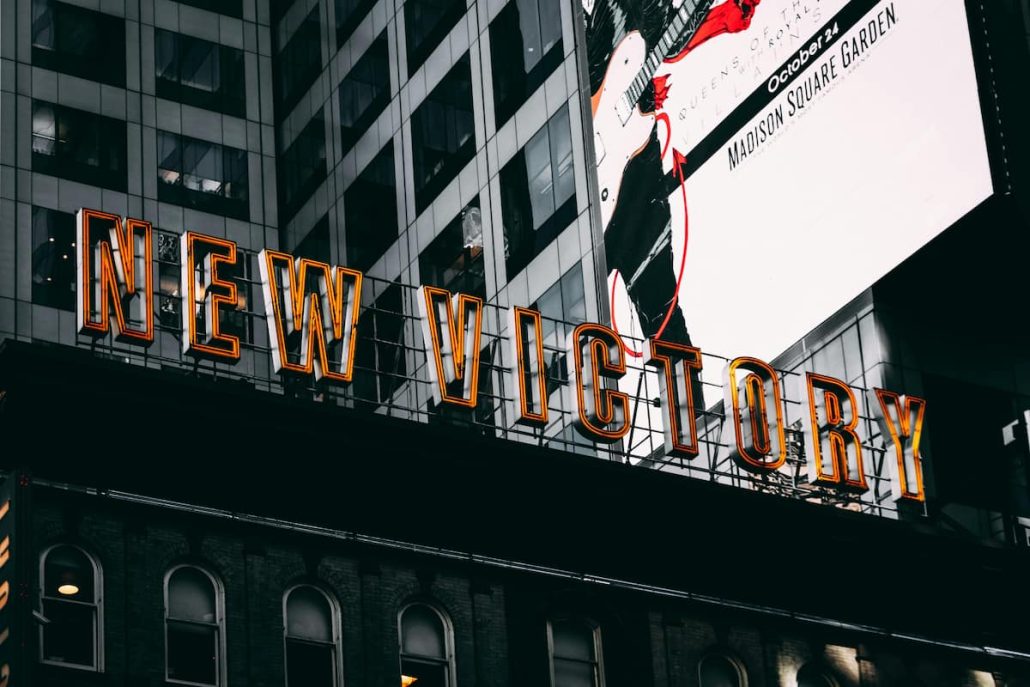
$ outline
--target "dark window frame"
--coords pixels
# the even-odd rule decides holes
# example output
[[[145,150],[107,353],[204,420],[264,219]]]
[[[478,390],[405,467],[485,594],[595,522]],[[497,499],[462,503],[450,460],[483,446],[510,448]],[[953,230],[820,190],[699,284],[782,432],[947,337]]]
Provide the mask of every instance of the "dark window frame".
[[[335,28],[337,49],[343,46],[375,5],[377,0],[335,0]],[[351,2],[351,8],[342,7],[345,2]]]
[[[471,63],[467,51],[449,70],[441,80],[411,114],[410,123],[412,138],[412,170],[414,182],[416,213],[420,214],[425,211],[444,188],[454,180],[465,166],[475,158],[476,151],[475,116],[471,82]],[[432,144],[440,142],[431,138],[441,132],[441,110],[443,119],[444,149]],[[468,122],[467,130],[461,123],[466,113]],[[468,100],[466,110],[463,102],[466,96]]]
[[[172,567],[164,576],[164,673],[166,682],[179,684],[208,685],[212,687],[219,687],[226,683],[226,645],[224,588],[220,579],[206,569],[195,565],[184,564]],[[216,650],[214,673],[214,682],[196,682],[170,677],[171,649],[169,628],[171,624],[181,628],[189,627],[205,629],[214,633],[214,646]],[[211,585],[214,604],[214,619],[208,622],[185,618],[176,618],[171,615],[170,603],[171,593],[170,589],[172,579],[176,573],[185,569],[200,572]]]
[[[400,235],[398,215],[395,145],[391,139],[377,154],[344,192],[345,230],[348,266],[365,272],[376,263]],[[392,180],[392,185],[381,183],[376,175]],[[392,203],[387,202],[392,194]]]
[[[502,127],[561,64],[564,58],[563,43],[559,21],[557,41],[545,50],[542,44],[538,48],[544,53],[528,71],[525,65],[526,46],[521,24],[520,0],[510,0],[489,25],[495,120],[497,128]],[[548,3],[554,0],[524,0],[536,4],[538,16],[541,3]]]
[[[33,100],[32,163],[33,171],[122,192],[127,191],[127,129],[125,121],[41,100]],[[43,108],[50,108],[53,125],[49,136],[40,126]],[[74,159],[91,152],[84,137],[92,137],[96,164]],[[43,152],[50,147],[54,152]]]
[[[92,631],[92,662],[88,664],[46,658],[47,644],[46,638],[48,630],[54,632],[53,617],[48,624],[39,624],[39,661],[46,664],[93,672],[103,672],[104,666],[103,599],[103,570],[98,558],[78,545],[67,543],[59,543],[48,547],[40,554],[39,565],[39,604],[44,614],[49,613],[56,618],[54,607],[62,607],[82,611],[88,609]],[[69,548],[74,550],[87,560],[91,568],[93,597],[90,601],[72,599],[47,594],[46,582],[49,578],[47,566],[53,552],[63,548]]]
[[[577,195],[575,189],[575,171],[570,123],[567,103],[552,116],[504,166],[499,173],[501,191],[502,227],[505,239],[505,263],[507,277],[509,281],[520,272],[570,225],[577,216]],[[541,135],[547,135],[551,183],[553,209],[546,219],[540,220],[534,213],[526,151],[541,140]],[[572,181],[571,194],[563,198],[557,195],[555,179],[562,176],[558,166],[561,160],[556,160],[551,127],[561,127],[563,123],[567,123],[570,146],[568,176]]]
[[[126,86],[126,34],[124,18],[53,0],[32,0],[31,8],[32,30],[32,63],[37,66],[122,88]],[[87,32],[91,25],[97,35],[84,37],[76,32]],[[50,33],[49,41],[39,35],[48,29]],[[94,50],[82,50],[85,45]]]
[[[154,28],[155,86],[157,96],[163,98],[239,117],[246,117],[246,105],[245,73],[243,51],[234,48],[176,32]],[[183,78],[183,56],[199,48],[214,50],[218,60],[219,87],[211,91],[189,85]],[[172,42],[175,78],[168,78],[160,72],[160,49],[164,39]]]
[[[341,81],[338,91],[338,97],[341,120],[340,124],[342,153],[346,155],[354,146],[361,137],[385,110],[391,99],[391,81],[388,38],[385,29],[372,43],[366,51],[351,68]],[[355,102],[362,86],[368,87],[376,92],[362,111],[349,126],[345,123],[349,116],[346,100],[352,95]],[[368,76],[370,70],[375,78],[376,66],[385,66],[385,83],[378,85],[358,77]]]
[[[313,687],[309,677],[302,682],[290,681],[291,676],[296,668],[291,666],[290,654],[300,652],[310,654],[318,652],[329,652],[332,669],[329,681],[325,687],[333,687],[342,684],[342,669],[341,622],[339,605],[335,597],[317,585],[304,583],[291,586],[283,595],[283,614],[284,660],[286,687]],[[299,590],[312,590],[320,596],[328,609],[330,626],[329,628],[330,640],[326,641],[292,635],[290,631],[289,610],[290,597]]]
[[[280,226],[285,226],[305,204],[328,176],[327,143],[325,133],[325,122],[324,111],[320,108],[277,159],[278,173],[278,209]]]
[[[324,68],[321,51],[321,23],[318,4],[307,15],[282,47],[273,56],[274,93],[276,120],[282,121],[321,75]],[[316,54],[318,59],[312,59]]]
[[[417,33],[414,28],[425,24],[425,19],[420,13],[424,8],[420,0],[407,0],[404,4],[404,13],[406,44],[407,65],[409,77],[417,71],[454,28],[467,11],[466,3],[462,0],[450,0],[445,10],[427,34],[422,37],[420,41],[416,42],[415,37]]]
[[[77,284],[76,249],[76,219],[74,214],[32,205],[32,239],[33,243],[32,264],[32,303],[72,312],[76,311]],[[45,230],[45,235],[40,232]]]
[[[157,134],[158,156],[158,200],[164,201],[206,212],[223,215],[245,221],[249,221],[249,151],[180,134],[159,130]],[[222,179],[208,179],[221,182],[220,192],[209,192],[189,188],[183,184],[186,177],[184,153],[189,145],[208,146],[218,150],[221,155]],[[162,166],[168,158],[162,159],[161,148],[162,142],[173,138],[177,140],[176,154],[178,169]],[[178,173],[176,180],[169,183],[162,175],[162,171]],[[233,170],[242,170],[242,175],[230,179]],[[236,191],[241,186],[243,191]]]

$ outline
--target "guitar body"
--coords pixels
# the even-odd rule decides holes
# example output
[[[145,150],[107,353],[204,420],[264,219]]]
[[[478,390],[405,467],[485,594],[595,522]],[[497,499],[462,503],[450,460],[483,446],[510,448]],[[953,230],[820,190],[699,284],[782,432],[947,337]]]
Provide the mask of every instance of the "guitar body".
[[[606,231],[616,207],[624,170],[629,161],[643,150],[646,145],[655,121],[653,114],[644,114],[635,106],[624,121],[617,108],[621,97],[631,85],[644,64],[647,54],[646,44],[639,32],[633,31],[624,37],[613,53],[600,89],[592,98],[593,119],[595,136],[595,157],[600,194],[602,226]]]

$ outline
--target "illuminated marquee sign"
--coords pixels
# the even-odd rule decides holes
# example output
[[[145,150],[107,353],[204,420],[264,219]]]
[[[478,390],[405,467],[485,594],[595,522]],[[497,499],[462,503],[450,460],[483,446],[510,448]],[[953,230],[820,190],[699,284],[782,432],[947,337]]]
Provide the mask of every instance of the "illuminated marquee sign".
[[[274,372],[345,384],[352,381],[363,275],[358,271],[267,249],[259,254],[261,282]],[[115,338],[145,346],[153,342],[152,231],[149,223],[85,209],[78,212],[79,332],[97,337],[114,329]],[[627,373],[627,348],[617,331],[599,324],[585,323],[576,326],[564,342],[571,373],[566,396],[577,431],[590,441],[612,445],[630,432],[629,395],[616,385]],[[418,289],[417,299],[432,392],[436,404],[475,409],[477,401],[484,305],[481,298],[424,285]],[[240,339],[221,330],[222,310],[238,305],[237,287],[225,271],[237,263],[236,243],[187,231],[181,238],[180,292],[184,301],[181,336],[184,353],[234,364],[240,357]],[[843,381],[809,372],[801,378],[798,398],[808,400],[802,416],[810,483],[853,492],[867,492],[862,440],[857,431],[861,414],[855,392]],[[729,455],[740,468],[760,475],[783,467],[788,454],[780,378],[770,365],[756,358],[737,357],[724,368],[724,403],[732,431],[727,441]],[[699,454],[695,388],[703,365],[700,349],[651,338],[644,350],[644,363],[658,372],[666,454],[690,460]],[[919,449],[926,401],[875,388],[864,401],[876,416],[891,453],[892,495],[896,501],[925,501]],[[516,306],[509,313],[514,399],[518,423],[544,427],[549,418],[541,313]]]

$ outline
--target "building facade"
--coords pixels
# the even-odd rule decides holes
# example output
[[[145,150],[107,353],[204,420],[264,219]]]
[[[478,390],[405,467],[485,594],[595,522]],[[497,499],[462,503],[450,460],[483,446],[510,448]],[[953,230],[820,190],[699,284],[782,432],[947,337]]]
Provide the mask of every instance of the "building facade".
[[[1026,2],[966,3],[995,194],[772,361],[783,390],[786,462],[774,473],[758,476],[731,460],[722,387],[699,380],[697,457],[667,456],[659,374],[629,356],[628,432],[613,443],[591,441],[575,430],[575,366],[565,342],[578,324],[613,320],[592,115],[592,62],[584,28],[596,4],[557,0],[9,0],[0,4],[0,429],[0,685],[290,685],[739,687],[994,686],[1030,685],[1030,463],[1027,337],[1020,323],[1028,216],[1025,122]],[[890,445],[869,409],[859,420],[868,489],[857,493],[809,483],[799,383],[808,371],[831,376],[861,390],[892,388],[927,400],[923,500],[896,499]],[[278,370],[263,250],[360,271],[364,279],[353,349],[353,382],[341,386]],[[153,344],[84,332],[76,315],[84,292],[76,214],[83,207],[152,223]],[[476,401],[459,409],[439,399],[418,284],[482,298]],[[512,307],[539,311],[543,423],[520,423]],[[238,296],[228,308],[183,291],[216,287],[209,266],[185,277],[187,231],[232,243],[237,258],[224,274]],[[238,360],[190,355],[188,325],[210,329],[212,307],[223,334],[238,339]],[[705,350],[704,369],[719,369],[727,360]]]

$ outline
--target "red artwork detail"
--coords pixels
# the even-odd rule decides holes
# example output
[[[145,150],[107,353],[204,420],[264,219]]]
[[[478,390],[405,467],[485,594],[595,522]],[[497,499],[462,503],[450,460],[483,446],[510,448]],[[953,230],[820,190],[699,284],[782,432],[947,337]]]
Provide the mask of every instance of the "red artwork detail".
[[[762,0],[728,0],[724,3],[712,9],[708,14],[695,34],[680,53],[664,60],[669,63],[679,61],[691,51],[713,37],[726,33],[735,33],[743,31],[749,28],[757,6]]]
[[[666,75],[656,76],[653,78],[654,92],[654,106],[656,110],[661,109],[668,96],[669,89],[672,85],[668,82],[669,76],[667,73]]]

